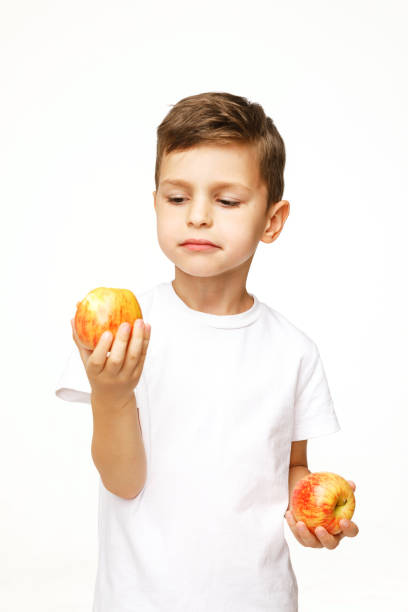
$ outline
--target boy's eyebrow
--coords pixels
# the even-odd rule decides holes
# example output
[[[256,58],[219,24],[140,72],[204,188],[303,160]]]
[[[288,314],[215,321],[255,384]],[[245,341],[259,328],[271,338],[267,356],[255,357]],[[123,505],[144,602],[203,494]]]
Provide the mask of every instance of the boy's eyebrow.
[[[252,191],[250,188],[240,183],[234,182],[216,182],[212,184],[215,187],[237,187],[246,189],[248,191]],[[162,185],[166,184],[177,185],[181,185],[187,187],[191,187],[191,184],[187,181],[180,179],[165,179],[159,183]]]

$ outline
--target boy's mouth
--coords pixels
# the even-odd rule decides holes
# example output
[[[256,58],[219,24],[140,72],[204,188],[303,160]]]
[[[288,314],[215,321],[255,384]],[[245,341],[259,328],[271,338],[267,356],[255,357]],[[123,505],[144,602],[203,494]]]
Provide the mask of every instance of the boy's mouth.
[[[202,239],[188,239],[182,243],[181,242],[181,246],[192,245],[205,245],[215,247],[219,246],[217,245],[216,245],[210,241]]]
[[[199,251],[212,250],[220,247],[213,244],[205,243],[204,244],[198,243],[184,243],[179,246],[182,246],[189,249],[190,250]]]

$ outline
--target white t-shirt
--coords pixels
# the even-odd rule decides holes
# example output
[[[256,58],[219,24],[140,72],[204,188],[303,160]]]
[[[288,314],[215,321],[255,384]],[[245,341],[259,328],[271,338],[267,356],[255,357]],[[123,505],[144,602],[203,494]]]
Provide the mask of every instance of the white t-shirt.
[[[292,441],[331,434],[340,430],[317,345],[310,338],[279,313],[252,295],[255,303],[248,311],[233,315],[216,315],[190,309],[176,293],[171,282],[163,282],[137,296],[144,320],[151,324],[151,336],[143,372],[135,391],[147,461],[147,478],[144,488],[135,499],[127,500],[108,491],[99,478],[99,555],[93,612],[296,612],[298,589],[284,533],[284,514],[288,505],[288,471]],[[90,385],[75,345],[56,390],[57,397],[69,401],[90,403]]]

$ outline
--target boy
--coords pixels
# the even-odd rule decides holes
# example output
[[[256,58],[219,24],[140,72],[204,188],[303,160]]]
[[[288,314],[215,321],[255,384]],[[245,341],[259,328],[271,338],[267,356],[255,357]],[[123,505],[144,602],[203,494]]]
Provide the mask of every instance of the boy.
[[[316,343],[279,313],[246,291],[246,278],[259,241],[271,244],[279,235],[289,213],[289,202],[283,200],[285,149],[280,134],[261,106],[229,93],[211,92],[183,98],[172,108],[158,128],[154,200],[159,246],[176,267],[173,282],[164,282],[143,293],[135,291],[144,317],[152,325],[119,331],[114,340],[101,338],[93,353],[82,348],[73,329],[76,346],[56,392],[61,399],[91,403],[93,414],[92,458],[99,472],[99,560],[93,612],[296,612],[298,591],[283,530],[284,515],[297,540],[305,546],[334,548],[343,536],[355,536],[359,530],[353,522],[344,523],[341,535],[333,536],[319,527],[313,535],[287,511],[290,495],[297,481],[308,473],[306,439],[340,430]]]

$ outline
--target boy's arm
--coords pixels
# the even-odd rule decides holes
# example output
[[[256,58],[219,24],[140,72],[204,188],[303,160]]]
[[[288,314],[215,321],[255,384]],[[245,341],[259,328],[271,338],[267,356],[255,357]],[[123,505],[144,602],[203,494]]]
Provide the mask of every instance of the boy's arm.
[[[294,488],[299,480],[311,472],[308,468],[307,453],[307,440],[298,441],[292,442],[289,469],[289,497],[287,510],[289,510],[292,493]]]
[[[104,485],[108,490],[116,495],[126,499],[133,499],[140,493],[144,486],[146,478],[146,458],[135,395],[134,392],[129,401],[117,408],[111,405],[106,405],[101,398],[97,398],[92,392],[91,399],[93,418],[93,433],[91,454],[95,465],[99,472]]]

